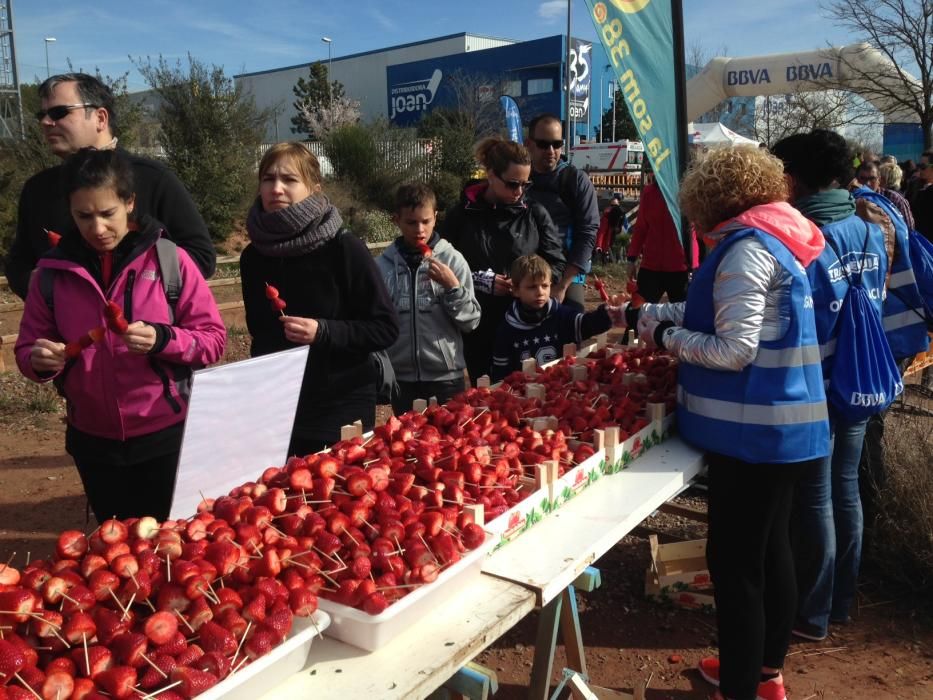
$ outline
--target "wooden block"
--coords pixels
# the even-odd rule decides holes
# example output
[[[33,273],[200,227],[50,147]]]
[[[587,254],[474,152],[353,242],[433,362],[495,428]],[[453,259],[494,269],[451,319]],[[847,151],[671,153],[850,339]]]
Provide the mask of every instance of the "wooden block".
[[[665,418],[665,404],[661,403],[648,403],[646,407],[647,416],[650,422],[661,421]]]
[[[481,375],[477,380],[476,384],[477,388],[490,388],[491,381],[489,375]]]
[[[605,440],[605,431],[602,429],[594,429],[593,442],[593,446],[596,451],[604,449],[606,443]]]
[[[573,700],[599,700],[598,696],[590,690],[586,683],[579,674],[574,673],[568,681],[567,686]]]
[[[548,429],[547,421],[545,417],[536,417],[532,422],[532,430],[538,432],[542,432]]]
[[[534,383],[530,383],[526,385],[526,398],[533,399],[537,398],[538,399],[545,400],[546,392],[544,385]]]
[[[577,347],[575,343],[568,343],[563,346],[563,357],[572,357],[576,355],[577,351]]]
[[[605,443],[605,447],[608,465],[613,466],[621,458],[619,440],[619,426],[611,426],[604,429]]]
[[[601,586],[601,573],[599,569],[589,565],[574,581],[573,586],[577,589],[590,593]]]
[[[355,423],[342,426],[341,428],[340,437],[341,441],[345,440],[349,440],[362,435],[362,426]]]
[[[484,505],[481,503],[477,503],[473,504],[464,504],[463,509],[464,512],[472,514],[473,520],[475,523],[481,526],[485,524],[485,520]]]
[[[437,397],[435,396],[431,396],[428,400],[428,406],[431,407],[435,407],[439,404]]]
[[[486,700],[498,690],[497,674],[493,670],[471,662],[460,669],[441,686],[449,691],[448,698],[467,698],[471,700]]]
[[[603,333],[596,336],[595,337],[597,349],[601,349],[605,347],[608,343],[608,333]]]
[[[554,460],[551,460],[535,465],[535,489],[538,490],[556,481],[558,477],[558,463]]]
[[[414,400],[413,399],[412,408],[413,412],[421,413],[425,411],[428,405],[426,399],[419,398]]]
[[[525,375],[529,377],[533,377],[537,375],[537,364],[534,358],[529,358],[522,361],[522,371]]]
[[[587,377],[587,367],[584,365],[575,365],[571,367],[570,377],[572,381],[585,381]]]

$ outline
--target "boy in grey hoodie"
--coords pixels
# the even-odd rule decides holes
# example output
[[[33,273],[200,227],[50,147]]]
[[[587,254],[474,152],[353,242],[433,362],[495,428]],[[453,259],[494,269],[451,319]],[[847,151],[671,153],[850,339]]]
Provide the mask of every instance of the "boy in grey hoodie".
[[[420,183],[401,185],[398,191],[393,219],[402,234],[376,260],[399,316],[401,330],[398,340],[388,351],[400,389],[392,404],[396,415],[411,409],[413,399],[435,397],[442,403],[465,389],[462,333],[474,330],[480,321],[480,306],[474,294],[471,271],[462,255],[434,231],[436,219],[436,197],[429,187]]]

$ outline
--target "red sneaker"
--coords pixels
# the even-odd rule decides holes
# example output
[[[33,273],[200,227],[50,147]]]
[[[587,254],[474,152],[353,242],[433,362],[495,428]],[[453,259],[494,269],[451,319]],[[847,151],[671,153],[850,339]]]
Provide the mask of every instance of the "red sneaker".
[[[765,682],[760,683],[757,690],[757,696],[756,700],[787,700],[783,682],[783,678],[780,674],[778,677]],[[714,686],[719,687],[720,681],[720,660],[716,657],[708,657],[700,660],[698,664],[698,669],[703,679]]]
[[[787,700],[783,682],[783,678],[780,674],[778,677],[765,682],[760,683],[758,687],[756,700]]]
[[[720,660],[716,657],[708,657],[700,660],[698,664],[698,669],[704,680],[717,687],[719,686]]]

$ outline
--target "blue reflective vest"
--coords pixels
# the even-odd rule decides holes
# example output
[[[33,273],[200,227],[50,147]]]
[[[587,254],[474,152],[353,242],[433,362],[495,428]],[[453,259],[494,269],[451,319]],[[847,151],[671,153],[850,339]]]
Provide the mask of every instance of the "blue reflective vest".
[[[819,344],[824,377],[827,381],[831,375],[838,331],[840,308],[849,287],[845,273],[855,281],[861,269],[862,284],[881,316],[885,277],[888,265],[883,232],[876,224],[869,224],[857,216],[853,215],[848,218],[825,225],[821,229],[828,242],[820,256],[806,268],[813,296],[817,336]]]
[[[909,230],[903,216],[886,197],[867,188],[861,187],[851,192],[856,199],[865,199],[881,207],[891,220],[895,229],[895,249],[888,289],[882,308],[882,319],[885,332],[896,360],[904,359],[925,351],[929,346],[929,338],[923,314],[924,306],[911,261],[909,245]]]
[[[683,326],[689,330],[715,335],[713,296],[713,287],[718,266],[726,250],[741,238],[754,235],[792,276],[788,308],[781,311],[789,315],[789,326],[783,337],[773,341],[761,341],[756,358],[740,372],[710,369],[682,361],[679,368],[677,427],[685,440],[698,447],[751,463],[793,463],[824,457],[829,453],[829,425],[810,286],[803,268],[784,245],[772,236],[751,228],[732,233],[716,246],[697,271],[689,288]]]

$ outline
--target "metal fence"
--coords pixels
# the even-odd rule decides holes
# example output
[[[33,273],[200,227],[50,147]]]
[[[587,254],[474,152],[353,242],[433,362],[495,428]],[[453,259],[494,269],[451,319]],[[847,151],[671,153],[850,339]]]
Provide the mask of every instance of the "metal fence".
[[[440,145],[437,139],[407,139],[402,141],[390,140],[382,141],[377,144],[388,168],[407,170],[414,167],[419,177],[426,181],[437,175]],[[320,141],[301,141],[303,145],[316,156],[321,164],[322,175],[328,177],[334,174],[333,166],[326,153],[324,143]],[[261,159],[265,152],[275,144],[271,143],[260,144],[258,158]]]

